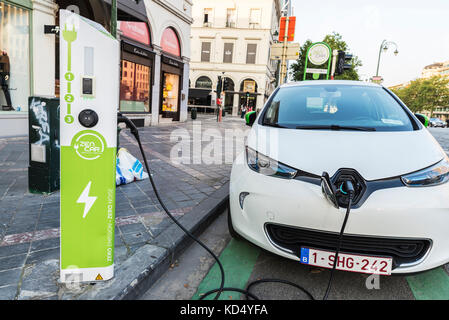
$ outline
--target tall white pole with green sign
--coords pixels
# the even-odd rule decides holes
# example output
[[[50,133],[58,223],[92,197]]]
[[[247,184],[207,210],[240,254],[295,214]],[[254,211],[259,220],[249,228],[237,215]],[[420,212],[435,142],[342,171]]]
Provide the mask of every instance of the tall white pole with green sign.
[[[112,278],[114,274],[115,187],[116,156],[117,142],[117,106],[119,99],[119,42],[114,38],[100,25],[69,11],[60,10],[60,92],[61,100],[60,107],[61,123],[60,127],[61,153],[61,247],[60,273],[62,282],[86,282],[107,280]]]

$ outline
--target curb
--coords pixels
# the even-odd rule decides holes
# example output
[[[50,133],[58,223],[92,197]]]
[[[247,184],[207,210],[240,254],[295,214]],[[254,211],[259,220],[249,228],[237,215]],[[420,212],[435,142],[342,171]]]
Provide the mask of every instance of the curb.
[[[164,272],[168,270],[173,261],[194,241],[182,231],[174,222],[172,225],[154,239],[147,244],[138,249],[132,256],[125,261],[116,269],[114,278],[106,283],[96,286],[87,292],[77,297],[80,300],[136,300],[148,290],[160,277]],[[178,220],[183,226],[195,235],[199,234],[213,222],[228,206],[229,194],[229,181],[219,189],[213,192],[210,196],[195,207],[189,213]]]

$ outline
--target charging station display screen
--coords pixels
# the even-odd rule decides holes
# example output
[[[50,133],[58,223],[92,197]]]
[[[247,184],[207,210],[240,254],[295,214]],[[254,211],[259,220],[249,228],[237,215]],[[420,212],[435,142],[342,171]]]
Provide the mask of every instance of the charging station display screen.
[[[93,79],[91,78],[83,78],[82,83],[82,94],[85,95],[93,95]]]

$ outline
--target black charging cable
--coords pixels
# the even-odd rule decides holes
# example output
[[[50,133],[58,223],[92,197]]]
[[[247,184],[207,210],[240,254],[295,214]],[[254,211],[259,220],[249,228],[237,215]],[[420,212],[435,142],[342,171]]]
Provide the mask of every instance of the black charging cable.
[[[323,300],[327,300],[332,286],[333,281],[333,277],[337,266],[339,254],[341,249],[341,246],[343,241],[343,237],[350,212],[352,204],[354,193],[354,187],[351,181],[347,180],[341,185],[340,190],[343,190],[343,184],[346,188],[346,194],[348,194],[349,200],[345,216],[344,221],[341,228],[339,239],[334,258],[333,268],[332,269],[327,289],[323,298]]]
[[[283,279],[262,279],[250,283],[245,290],[238,288],[224,287],[225,279],[225,272],[222,264],[217,256],[200,240],[196,237],[180,223],[176,219],[165,205],[159,194],[150,170],[145,153],[142,146],[138,130],[134,123],[120,113],[118,113],[118,123],[125,123],[137,141],[144,163],[146,169],[148,173],[150,182],[157,198],[163,209],[169,218],[187,235],[194,241],[198,243],[202,247],[211,255],[218,264],[221,274],[221,283],[219,288],[211,290],[201,295],[199,300],[203,300],[207,297],[215,293],[217,293],[213,299],[217,301],[223,292],[238,292],[244,294],[248,301],[250,297],[255,300],[261,300],[257,296],[250,292],[250,289],[255,286],[264,283],[279,283],[288,285],[296,288],[307,295],[310,300],[316,300],[309,291],[297,284]],[[349,202],[344,221],[341,230],[333,267],[326,292],[323,300],[327,300],[330,291],[334,273],[336,269],[338,259],[338,255],[341,247],[344,232],[349,215],[352,203],[352,199],[354,192],[354,188],[351,181],[346,181],[345,183],[346,189],[349,194]]]
[[[125,123],[132,133],[137,141],[139,148],[143,158],[144,164],[148,173],[150,182],[157,198],[163,209],[170,219],[187,235],[196,242],[208,252],[217,262],[219,266],[222,276],[220,287],[217,292],[218,292],[214,299],[217,300],[220,296],[224,288],[225,278],[225,274],[224,269],[218,257],[201,241],[196,237],[180,223],[177,220],[170,212],[164,203],[160,196],[151,173],[143,147],[140,138],[138,130],[134,123],[126,117],[119,113],[118,116],[118,123]]]

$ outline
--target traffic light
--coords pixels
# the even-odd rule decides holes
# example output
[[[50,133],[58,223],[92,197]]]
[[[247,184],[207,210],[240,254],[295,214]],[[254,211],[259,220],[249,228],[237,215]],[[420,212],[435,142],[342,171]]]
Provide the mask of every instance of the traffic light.
[[[338,54],[336,68],[335,73],[336,75],[340,75],[344,73],[345,70],[349,70],[352,68],[352,64],[350,64],[351,59],[352,61],[353,55],[351,54],[345,54],[347,53],[339,49]]]
[[[218,76],[217,89],[217,94],[221,94],[223,85],[222,77],[220,76]]]
[[[223,91],[228,91],[229,89],[229,80],[228,82],[226,77],[224,77],[223,82]]]

